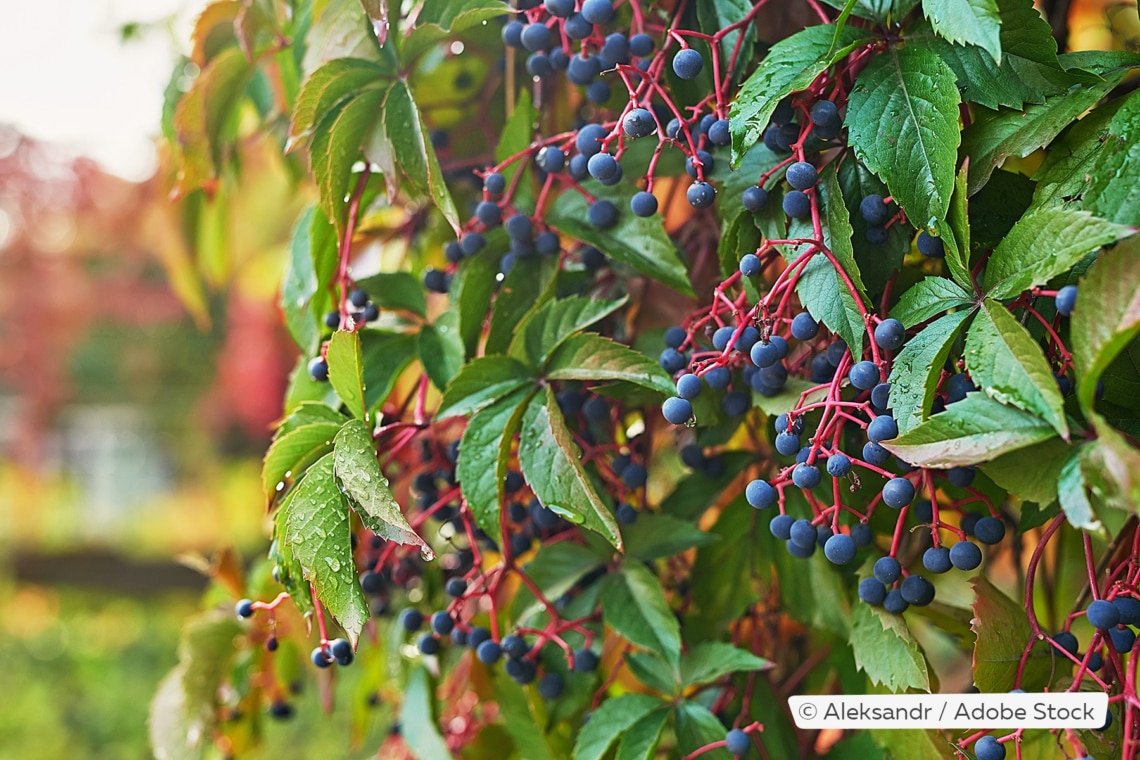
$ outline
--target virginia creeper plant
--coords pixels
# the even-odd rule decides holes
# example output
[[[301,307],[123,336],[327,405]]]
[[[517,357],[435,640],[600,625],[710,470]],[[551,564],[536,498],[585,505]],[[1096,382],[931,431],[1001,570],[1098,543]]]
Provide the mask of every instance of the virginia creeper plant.
[[[192,82],[171,89],[165,124],[177,169],[172,189],[197,211],[189,226],[201,251],[211,203],[243,190],[239,145],[269,140],[313,202],[295,223],[281,293],[283,319],[301,352],[262,474],[271,538],[267,557],[243,577],[225,554],[213,569],[219,607],[189,622],[178,666],[162,684],[151,711],[158,757],[236,756],[257,734],[237,716],[293,716],[287,673],[368,669],[369,698],[399,721],[380,753],[430,759],[460,756],[597,759],[605,757],[1134,758],[1140,751],[1136,629],[1140,624],[1140,421],[1140,244],[1140,95],[1133,90],[1140,55],[1113,51],[1064,53],[1030,0],[552,0],[506,4],[495,0],[223,0],[208,6],[195,29]],[[1111,708],[1102,731],[892,731],[831,735],[796,729],[785,704],[791,694],[937,691],[1105,690]]]

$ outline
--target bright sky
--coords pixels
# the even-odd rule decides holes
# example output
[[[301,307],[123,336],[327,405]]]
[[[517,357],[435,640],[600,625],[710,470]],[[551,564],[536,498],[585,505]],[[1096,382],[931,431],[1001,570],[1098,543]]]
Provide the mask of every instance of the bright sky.
[[[206,0],[32,0],[6,3],[0,30],[0,123],[14,124],[21,132],[38,139],[59,143],[69,151],[96,159],[106,170],[136,181],[150,175],[155,163],[152,140],[159,132],[163,92],[178,52],[187,49],[193,19]],[[118,29],[126,22],[148,23],[140,39],[120,43]]]

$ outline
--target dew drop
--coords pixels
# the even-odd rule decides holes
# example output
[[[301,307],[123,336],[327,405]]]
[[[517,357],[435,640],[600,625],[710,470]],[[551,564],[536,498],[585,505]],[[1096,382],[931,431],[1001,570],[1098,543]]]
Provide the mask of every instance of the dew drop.
[[[432,561],[436,556],[433,550],[427,545],[423,545],[420,552],[421,558],[425,561]]]
[[[341,565],[340,561],[335,558],[329,557],[325,557],[325,562],[334,573],[339,572]]]

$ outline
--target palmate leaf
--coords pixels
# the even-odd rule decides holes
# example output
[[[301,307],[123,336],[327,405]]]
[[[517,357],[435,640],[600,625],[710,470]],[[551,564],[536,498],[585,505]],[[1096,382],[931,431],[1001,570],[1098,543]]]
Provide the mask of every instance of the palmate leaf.
[[[359,334],[354,332],[338,331],[330,339],[326,355],[329,371],[329,382],[352,415],[363,419],[368,413],[364,400],[363,361]]]
[[[973,657],[973,681],[983,693],[1004,693],[1016,687],[1014,680],[1025,642],[1031,638],[1025,611],[1021,604],[1010,599],[982,574],[969,579],[977,594],[972,607],[975,616],[970,625],[976,636]],[[1026,665],[1020,687],[1028,691],[1038,691],[1048,684],[1052,668],[1051,657],[1043,648],[1030,655]]]
[[[604,700],[597,709],[592,712],[590,721],[586,723],[578,734],[573,753],[573,760],[600,760],[605,756],[608,749],[636,722],[656,709],[666,704],[659,698],[643,694],[626,694]]]
[[[286,326],[298,347],[306,354],[311,354],[316,349],[319,333],[316,316],[310,308],[310,301],[317,292],[317,280],[312,256],[310,232],[314,210],[310,206],[301,216],[295,226],[291,237],[289,261],[282,287],[280,302],[285,318]]]
[[[603,615],[606,624],[632,643],[658,654],[677,672],[679,665],[681,642],[679,625],[665,598],[659,579],[641,564],[636,562],[623,564],[618,572],[607,577],[603,585],[601,599]]]
[[[953,71],[933,52],[923,47],[910,46],[903,48],[891,48],[876,56],[856,80],[846,117],[850,140],[861,160],[884,180],[896,200],[915,224],[928,227],[945,218],[953,188],[960,132],[958,124],[960,100]]]
[[[930,22],[935,32],[951,42],[976,45],[986,51],[996,64],[1001,62],[1001,46],[1000,33],[1002,21],[995,0],[925,0],[922,4],[923,13]]]
[[[546,302],[529,316],[523,324],[519,325],[508,349],[508,354],[517,359],[528,362],[531,367],[541,370],[554,351],[573,335],[614,312],[626,303],[627,297],[614,300],[596,299],[574,296]]]
[[[1100,256],[1079,286],[1078,301],[1072,313],[1070,331],[1078,381],[1078,397],[1084,409],[1092,409],[1097,381],[1112,361],[1140,331],[1140,237],[1134,237],[1109,252]]]
[[[865,673],[872,682],[897,692],[910,688],[930,691],[930,678],[925,658],[904,619],[864,604],[855,604],[851,616],[850,639],[856,665]]]
[[[890,401],[900,433],[904,433],[927,418],[935,392],[937,379],[954,341],[971,311],[961,311],[946,315],[931,323],[915,336],[910,339],[895,358],[889,380],[891,384]]]
[[[569,338],[553,352],[544,374],[550,380],[619,381],[631,383],[667,395],[673,394],[676,390],[672,379],[661,368],[659,363],[641,353],[595,333],[583,333]]]
[[[1085,480],[1081,458],[1078,451],[1073,451],[1062,467],[1057,480],[1057,498],[1070,524],[1079,529],[1091,531],[1099,530],[1101,526],[1095,515],[1088,493],[1088,485]]]
[[[416,24],[404,40],[401,49],[401,55],[404,60],[413,60],[440,42],[487,21],[502,16],[505,10],[502,3],[497,0],[435,0],[425,4],[416,19]]]
[[[333,440],[340,429],[342,420],[337,422],[318,422],[301,426],[275,437],[264,458],[262,474],[262,486],[267,498],[272,498],[277,491],[279,485],[288,477],[297,477],[310,465],[332,449]]]
[[[1118,223],[1136,226],[1140,224],[1140,145],[1140,94],[1134,92],[1128,97],[1109,123],[1104,148],[1098,152],[1096,161],[1090,172],[1091,184],[1084,198],[1084,207],[1102,217]]]
[[[928,320],[946,310],[967,305],[970,301],[970,295],[953,281],[943,277],[929,276],[920,281],[904,292],[890,312],[891,317],[899,320],[908,328]]]
[[[518,360],[504,356],[487,356],[470,361],[447,387],[436,413],[436,419],[472,415],[533,380],[530,370]]]

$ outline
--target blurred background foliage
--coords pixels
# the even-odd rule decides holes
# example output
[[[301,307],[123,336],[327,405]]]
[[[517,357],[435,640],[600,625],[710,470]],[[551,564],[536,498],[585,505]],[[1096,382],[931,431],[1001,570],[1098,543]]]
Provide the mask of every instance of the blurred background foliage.
[[[295,353],[281,323],[277,296],[292,219],[315,195],[278,148],[253,134],[238,141],[242,179],[222,178],[209,197],[200,189],[171,201],[171,160],[159,153],[155,177],[139,183],[119,179],[90,161],[0,124],[0,654],[0,759],[148,758],[145,716],[160,679],[175,665],[181,627],[196,612],[214,605],[202,570],[217,547],[232,547],[244,565],[258,558],[266,546],[259,469]],[[298,714],[291,722],[264,727],[264,745],[254,758],[374,757],[390,726],[384,705],[370,705],[368,681],[385,665],[381,649],[336,679],[337,708],[330,717],[320,711],[329,684],[289,697]],[[1073,0],[1070,10],[1071,49],[1140,49],[1135,3]],[[423,100],[426,116],[438,129],[457,129],[478,142],[467,126],[482,93],[441,92],[439,101]],[[172,104],[197,74],[190,50],[170,82],[167,101]],[[154,24],[131,23],[118,30],[123,44],[155,32]],[[462,69],[447,70],[440,76],[462,84]],[[365,222],[398,227],[399,219],[374,218]],[[435,65],[455,68],[457,59],[441,59]]]

